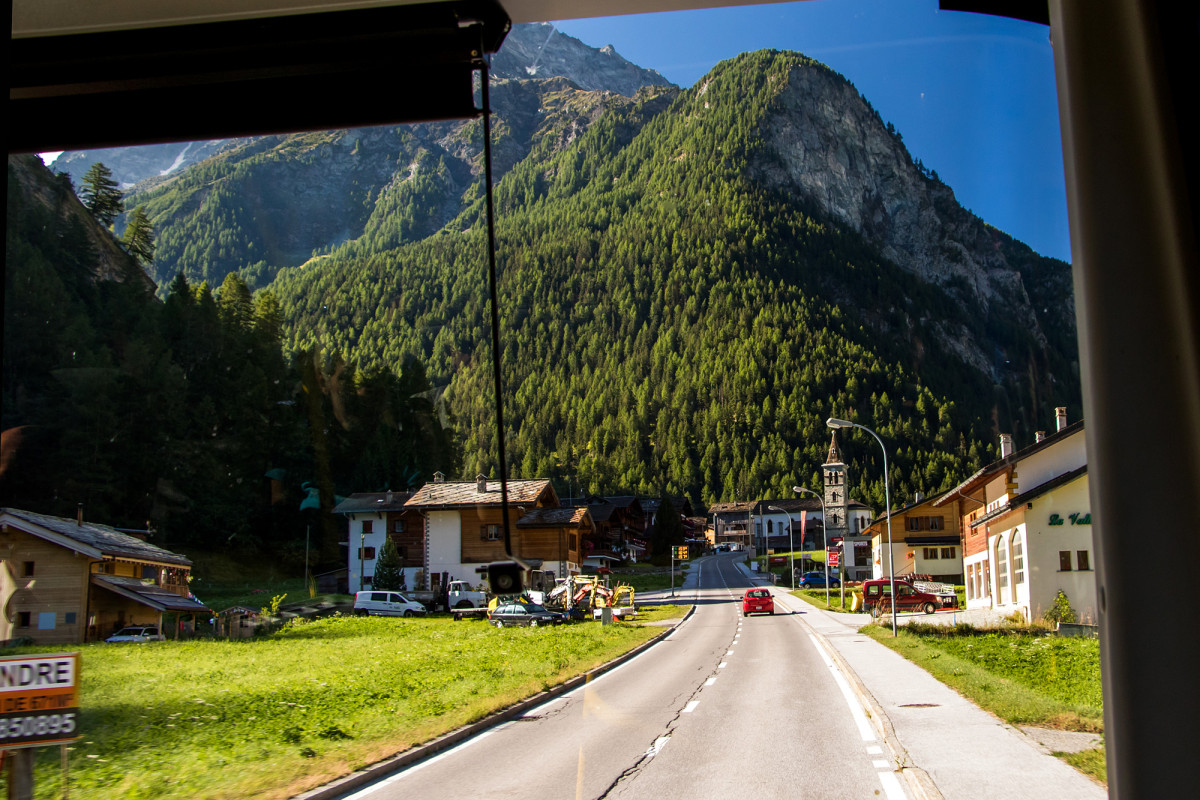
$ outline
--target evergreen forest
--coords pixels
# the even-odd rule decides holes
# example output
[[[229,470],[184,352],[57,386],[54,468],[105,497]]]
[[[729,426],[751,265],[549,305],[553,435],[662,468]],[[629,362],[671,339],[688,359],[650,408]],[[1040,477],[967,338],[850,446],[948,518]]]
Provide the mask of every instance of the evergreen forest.
[[[313,530],[327,562],[339,560],[331,509],[341,494],[418,487],[439,470],[454,480],[497,474],[480,121],[452,125],[261,137],[129,198],[121,241],[107,219],[66,212],[76,201],[69,179],[10,157],[6,243],[2,503],[70,516],[82,502],[89,518],[163,532],[156,542],[303,546],[302,530]],[[845,225],[815,198],[761,178],[784,167],[765,133],[782,118],[781,92],[799,71],[828,69],[795,53],[759,52],[724,62],[692,90],[650,87],[630,98],[579,90],[562,79],[500,83],[524,114],[498,115],[496,209],[503,389],[509,476],[552,478],[560,498],[588,493],[686,497],[700,508],[721,501],[791,497],[794,484],[816,488],[831,436],[824,419],[837,415],[870,427],[887,443],[893,505],[950,488],[996,456],[997,433],[1014,433],[1023,447],[1062,404],[1079,414],[1074,322],[1047,314],[1036,331],[999,308],[982,309],[960,283],[931,281],[885,257],[879,243]],[[1055,309],[1071,306],[1069,268],[990,228],[986,246],[1017,266],[1024,288]],[[844,431],[838,438],[853,480],[851,495],[881,512],[885,501],[880,448],[865,434]],[[125,244],[124,265],[142,280],[103,277],[88,225]],[[951,199],[933,172],[911,161],[894,131],[888,131],[909,170]],[[963,359],[964,340],[985,344],[988,366]],[[337,179],[338,197],[319,192]]]

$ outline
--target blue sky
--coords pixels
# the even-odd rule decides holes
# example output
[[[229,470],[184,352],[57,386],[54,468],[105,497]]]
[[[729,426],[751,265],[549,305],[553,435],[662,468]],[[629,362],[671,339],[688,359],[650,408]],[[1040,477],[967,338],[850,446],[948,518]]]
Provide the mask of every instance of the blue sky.
[[[1052,50],[1047,26],[984,15],[938,10],[937,0],[808,0],[802,2],[556,22],[559,30],[598,48],[610,43],[625,59],[657,70],[673,82],[688,88],[718,62],[746,51],[767,48],[799,51],[828,65],[844,75],[902,135],[910,152],[951,186],[961,205],[1045,255],[1070,260],[1065,187]]]

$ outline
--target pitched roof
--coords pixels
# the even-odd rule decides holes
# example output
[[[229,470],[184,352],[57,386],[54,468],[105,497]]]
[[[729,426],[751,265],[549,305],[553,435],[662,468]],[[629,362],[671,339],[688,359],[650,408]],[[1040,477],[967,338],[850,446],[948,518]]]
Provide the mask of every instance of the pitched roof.
[[[0,508],[0,523],[11,524],[28,533],[95,558],[112,557],[189,567],[193,563],[183,556],[148,543],[122,532],[111,526],[42,514],[13,508]]]
[[[497,480],[485,480],[483,493],[475,481],[459,482],[426,483],[404,505],[432,509],[484,506],[499,506],[501,502],[501,482]],[[549,479],[511,480],[506,483],[509,505],[531,505],[537,502],[546,491],[553,492]]]
[[[715,503],[709,507],[709,514],[715,514],[744,513],[749,513],[754,506],[754,502],[738,502]]]
[[[1007,502],[990,512],[976,519],[969,524],[973,528],[991,521],[1025,505],[1034,499],[1058,487],[1069,483],[1087,474],[1088,467],[1086,464],[1078,468],[1061,474],[1014,497],[1009,498]]]
[[[530,510],[519,519],[516,523],[518,527],[565,527],[578,526],[590,517],[590,510],[586,507],[568,507],[566,508],[539,508]]]
[[[1002,471],[1037,452],[1059,443],[1074,434],[1084,429],[1084,420],[1080,420],[1021,450],[1017,451],[982,468],[937,499],[934,505],[939,506],[966,492],[975,490],[982,484],[989,481]]]
[[[391,511],[402,510],[405,504],[415,494],[411,492],[384,492],[382,493],[354,493],[344,499],[334,507],[333,512],[342,514]]]
[[[205,605],[191,598],[180,595],[158,586],[144,583],[140,580],[135,578],[108,575],[92,574],[91,579],[92,583],[161,612],[199,613],[210,610]]]

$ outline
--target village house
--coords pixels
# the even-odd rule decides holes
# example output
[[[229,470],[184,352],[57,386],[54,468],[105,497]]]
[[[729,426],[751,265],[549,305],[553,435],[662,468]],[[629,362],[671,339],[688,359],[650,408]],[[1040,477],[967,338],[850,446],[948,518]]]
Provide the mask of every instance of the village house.
[[[601,566],[609,566],[624,559],[635,561],[644,559],[649,553],[647,538],[647,517],[637,497],[630,496],[603,497],[589,494],[586,501],[595,529],[592,548],[586,557],[596,563],[584,564],[585,571]],[[599,563],[606,560],[611,563]]]
[[[1065,407],[1056,409],[1057,429],[1050,437],[1039,431],[1033,444],[1014,453],[1012,435],[1001,435],[1001,459],[987,466],[932,503],[936,507],[954,508],[961,520],[967,600],[967,608],[989,608],[1005,614],[1017,612],[1029,620],[1041,617],[1052,605],[1061,590],[1083,622],[1097,620],[1097,595],[1092,555],[1093,549],[1084,426],[1082,421],[1068,425]]]
[[[163,627],[163,614],[170,614],[190,631],[198,614],[208,618],[210,610],[190,596],[188,584],[192,561],[143,540],[147,532],[130,532],[83,520],[82,507],[75,519],[64,518],[4,507],[0,514],[0,641],[27,638],[41,647],[102,640],[125,626],[137,625]]]
[[[889,567],[893,565],[896,577],[913,577],[959,585],[963,583],[963,570],[961,522],[955,506],[948,504],[936,505],[945,495],[924,499],[919,494],[915,502],[891,514],[892,562],[888,561],[888,518],[886,513],[872,522],[866,531],[871,537],[873,576],[877,578],[889,577]]]
[[[507,559],[504,546],[501,483],[479,475],[473,483],[439,480],[426,484],[405,503],[405,508],[422,516],[425,546],[424,586],[414,588],[438,589],[451,580],[483,582],[478,570],[490,563]],[[550,481],[545,479],[507,481],[511,551],[540,575],[525,575],[530,586],[549,579],[548,573],[564,568],[569,575],[580,572],[586,557],[586,543],[595,530],[587,507],[562,508]]]
[[[754,502],[726,502],[713,504],[709,508],[711,523],[706,534],[712,545],[730,544],[746,550],[752,545],[751,528],[751,520]]]
[[[404,506],[414,493],[388,491],[380,493],[355,493],[340,501],[333,511],[346,517],[348,522],[347,590],[352,593],[371,587],[371,579],[386,540],[390,538],[395,545],[402,564],[405,586],[416,588],[417,573],[425,570],[425,541],[424,518],[419,511]]]

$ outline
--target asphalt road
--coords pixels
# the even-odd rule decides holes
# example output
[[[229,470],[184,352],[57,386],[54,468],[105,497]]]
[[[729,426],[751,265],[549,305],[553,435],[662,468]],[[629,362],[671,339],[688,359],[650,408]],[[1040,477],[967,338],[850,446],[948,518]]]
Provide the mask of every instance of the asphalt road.
[[[632,660],[586,685],[451,749],[347,795],[356,800],[452,796],[479,798],[748,798],[906,797],[860,708],[805,623],[802,601],[777,602],[775,615],[742,618],[739,599],[749,583],[734,563],[743,556],[734,552],[700,560],[691,571],[699,577],[680,597],[697,602],[696,612],[663,641]]]

